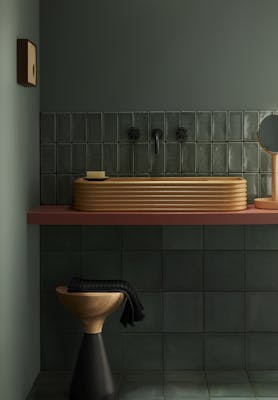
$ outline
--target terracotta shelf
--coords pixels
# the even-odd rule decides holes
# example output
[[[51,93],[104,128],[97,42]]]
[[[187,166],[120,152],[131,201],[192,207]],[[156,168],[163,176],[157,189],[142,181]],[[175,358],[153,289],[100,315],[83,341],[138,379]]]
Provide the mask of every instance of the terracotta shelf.
[[[235,225],[264,224],[278,224],[278,210],[266,210],[256,209],[253,205],[249,205],[247,209],[243,211],[223,212],[90,212],[74,211],[71,206],[41,206],[30,210],[27,215],[27,223],[38,225]]]

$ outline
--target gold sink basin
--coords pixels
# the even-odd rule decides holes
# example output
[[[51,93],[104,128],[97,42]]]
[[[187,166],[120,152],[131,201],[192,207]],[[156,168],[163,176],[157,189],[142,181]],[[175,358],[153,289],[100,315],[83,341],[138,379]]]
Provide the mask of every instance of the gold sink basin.
[[[238,211],[246,209],[247,205],[247,180],[240,177],[125,177],[119,178],[111,178],[101,181],[88,180],[81,178],[74,181],[74,203],[73,205],[76,210],[89,211],[190,211]]]

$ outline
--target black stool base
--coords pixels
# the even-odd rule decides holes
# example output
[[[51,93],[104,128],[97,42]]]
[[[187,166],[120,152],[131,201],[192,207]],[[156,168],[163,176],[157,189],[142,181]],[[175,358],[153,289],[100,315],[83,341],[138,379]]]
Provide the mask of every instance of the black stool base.
[[[116,395],[112,376],[104,345],[101,333],[95,334],[84,334],[80,349],[71,384],[70,397],[71,400],[116,400]]]

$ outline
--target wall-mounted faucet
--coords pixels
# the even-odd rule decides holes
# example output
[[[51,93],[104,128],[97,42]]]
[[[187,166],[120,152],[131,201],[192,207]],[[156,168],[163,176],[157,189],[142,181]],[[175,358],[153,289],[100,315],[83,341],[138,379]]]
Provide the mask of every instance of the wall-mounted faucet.
[[[159,141],[162,137],[163,135],[163,131],[160,129],[153,129],[152,132],[152,137],[154,138],[155,144],[155,154],[158,154],[159,152]]]

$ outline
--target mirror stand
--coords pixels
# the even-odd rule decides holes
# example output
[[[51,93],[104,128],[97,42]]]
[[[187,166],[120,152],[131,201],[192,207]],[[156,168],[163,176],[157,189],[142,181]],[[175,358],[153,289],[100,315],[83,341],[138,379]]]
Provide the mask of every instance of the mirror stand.
[[[254,203],[256,208],[267,209],[278,209],[278,154],[276,153],[272,153],[272,197],[264,198],[255,198]]]

